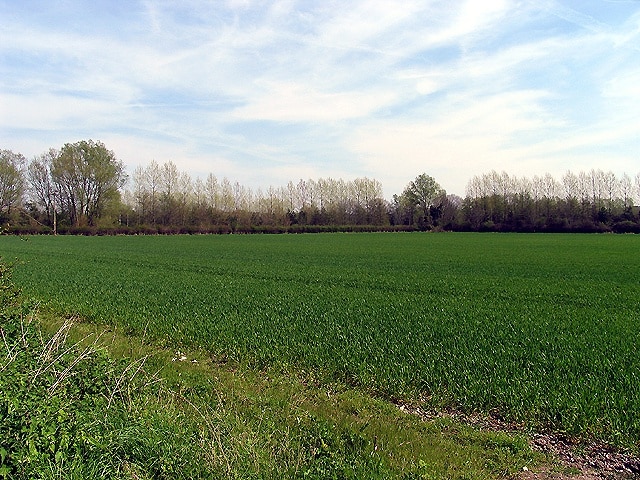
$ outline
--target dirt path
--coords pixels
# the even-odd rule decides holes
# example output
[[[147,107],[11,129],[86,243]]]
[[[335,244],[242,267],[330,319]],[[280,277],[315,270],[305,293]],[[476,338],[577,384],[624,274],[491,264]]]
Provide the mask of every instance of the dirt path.
[[[520,480],[536,480],[540,479],[555,480],[623,480],[640,479],[640,458],[619,451],[609,446],[600,444],[578,445],[567,439],[554,435],[537,434],[531,440],[531,445],[533,449],[549,455],[557,460],[562,470],[580,472],[575,474],[563,473],[556,473],[548,471],[534,472],[523,472]]]

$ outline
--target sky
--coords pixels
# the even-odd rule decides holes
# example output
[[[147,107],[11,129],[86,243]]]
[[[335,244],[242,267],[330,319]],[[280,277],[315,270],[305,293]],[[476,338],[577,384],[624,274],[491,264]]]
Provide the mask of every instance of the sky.
[[[73,141],[99,139],[124,162],[130,174],[138,166],[171,161],[194,178],[215,174],[254,189],[282,186],[303,179],[368,177],[381,181],[386,199],[402,192],[408,183],[423,172],[435,178],[447,192],[463,196],[470,178],[494,170],[528,178],[549,173],[559,179],[565,173],[601,169],[635,176],[640,170],[640,0],[338,0],[154,0],[0,0],[0,147],[31,157]]]

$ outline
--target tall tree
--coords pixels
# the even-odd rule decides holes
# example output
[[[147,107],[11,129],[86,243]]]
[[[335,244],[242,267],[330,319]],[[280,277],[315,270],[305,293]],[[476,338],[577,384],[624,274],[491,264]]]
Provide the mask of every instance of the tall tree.
[[[417,209],[417,223],[421,228],[425,228],[431,225],[431,220],[430,210],[436,201],[446,195],[445,191],[436,181],[433,177],[423,173],[409,184],[403,193],[403,195],[408,201],[412,205]]]
[[[51,169],[53,161],[60,153],[56,150],[52,148],[46,152],[35,157],[29,164],[27,170],[27,175],[29,187],[29,195],[32,201],[39,207],[43,209],[49,223],[52,223],[52,217],[57,206],[56,198],[57,194],[51,176]]]
[[[131,205],[138,217],[137,221],[140,224],[144,223],[147,215],[150,209],[149,207],[151,195],[146,186],[146,171],[144,167],[138,166],[135,170],[132,177],[133,183],[133,191],[130,197],[132,201]]]
[[[209,173],[206,180],[205,187],[207,198],[207,202],[208,206],[216,210],[220,210],[220,186],[217,177],[213,173]]]
[[[620,180],[620,192],[622,199],[623,203],[623,207],[625,211],[629,210],[634,204],[634,198],[631,179],[625,171],[622,176]]]
[[[127,177],[124,170],[124,164],[116,158],[114,153],[106,148],[104,144],[98,141],[88,140],[75,143],[68,143],[63,146],[58,156],[53,159],[51,173],[53,181],[58,187],[62,197],[62,201],[73,225],[80,225],[86,223],[93,225],[104,209],[107,203],[117,197],[120,188],[124,186]]]
[[[26,165],[26,159],[22,154],[14,152],[10,150],[0,150],[0,212],[5,210],[11,214],[11,208],[21,204],[26,184],[24,174],[24,169]]]

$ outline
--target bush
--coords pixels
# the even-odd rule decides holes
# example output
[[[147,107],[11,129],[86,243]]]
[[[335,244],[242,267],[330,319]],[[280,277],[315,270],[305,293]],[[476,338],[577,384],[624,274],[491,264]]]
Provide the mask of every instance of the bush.
[[[625,221],[615,222],[612,228],[615,233],[640,233],[640,224],[629,220],[623,220]]]

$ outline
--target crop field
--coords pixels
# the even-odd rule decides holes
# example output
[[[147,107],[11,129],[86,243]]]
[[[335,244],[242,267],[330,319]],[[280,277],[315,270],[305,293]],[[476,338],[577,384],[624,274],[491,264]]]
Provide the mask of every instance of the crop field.
[[[362,234],[94,237],[0,237],[0,256],[6,261],[15,261],[13,280],[29,295],[54,312],[79,315],[93,321],[115,324],[171,345],[187,344],[204,348],[221,361],[229,359],[260,367],[271,366],[305,372],[321,382],[341,381],[389,398],[427,401],[429,407],[491,412],[511,421],[521,421],[533,428],[547,428],[639,447],[640,432],[640,237],[620,235],[451,234],[375,234]]]

